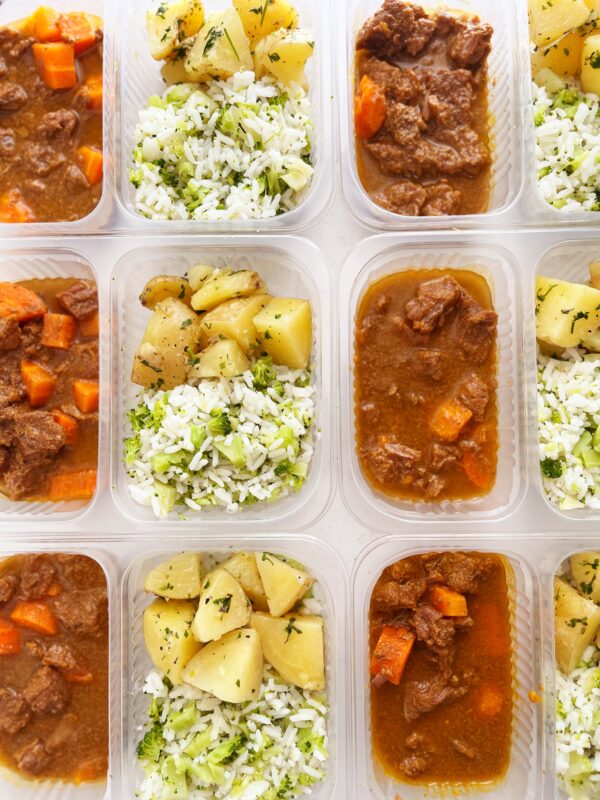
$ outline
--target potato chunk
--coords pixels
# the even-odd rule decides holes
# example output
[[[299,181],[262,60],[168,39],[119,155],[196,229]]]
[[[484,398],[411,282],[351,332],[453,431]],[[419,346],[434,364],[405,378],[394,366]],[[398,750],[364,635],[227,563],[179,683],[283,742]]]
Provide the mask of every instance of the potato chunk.
[[[145,579],[144,590],[164,598],[183,600],[199,597],[202,585],[201,580],[202,576],[201,555],[196,552],[182,552],[161,563],[149,572]]]
[[[218,639],[233,629],[241,627],[247,624],[251,615],[251,604],[237,580],[227,571],[219,568],[207,575],[200,598],[198,609],[192,627],[192,633],[199,642],[208,642]]]
[[[245,353],[249,355],[255,350],[259,344],[258,332],[254,323],[255,316],[271,301],[270,295],[260,294],[226,301],[220,304],[202,318],[200,329],[202,344],[207,344],[212,340],[222,337],[235,340]]]
[[[534,77],[543,69],[548,69],[561,78],[574,77],[580,75],[584,36],[579,29],[571,32],[559,40],[545,47],[539,47],[531,55],[532,72]]]
[[[233,4],[240,15],[245,31],[252,45],[269,34],[282,28],[291,29],[298,27],[298,15],[296,10],[288,0],[233,0]]]
[[[205,81],[212,77],[228,78],[240,71],[253,69],[253,63],[248,40],[239,15],[234,8],[228,8],[222,11],[211,14],[200,31],[193,46],[190,50],[185,61],[186,70],[196,81]]]
[[[156,347],[147,342],[143,342],[140,346],[135,356],[131,375],[131,379],[133,383],[146,387],[162,385],[159,381],[165,373],[165,365],[163,356]]]
[[[174,684],[179,685],[183,682],[182,670],[200,648],[199,644],[189,632],[195,615],[195,607],[191,602],[174,600],[157,599],[145,609],[143,625],[146,649],[155,667],[164,673]]]
[[[600,624],[600,608],[592,601],[584,597],[570,585],[559,578],[555,578],[554,587],[555,608],[554,612],[555,624],[555,646],[556,658],[559,668],[565,675],[569,675],[575,669],[588,645],[592,642]]]
[[[194,292],[198,291],[203,283],[208,278],[215,272],[214,268],[208,265],[200,264],[196,264],[187,270],[187,279]],[[227,274],[232,271],[226,270]]]
[[[600,552],[595,552],[581,552],[571,557],[570,561],[573,580],[582,595],[596,603],[600,603]]]
[[[284,84],[296,83],[302,86],[306,86],[305,71],[305,64],[314,53],[314,38],[310,32],[302,30],[290,30],[282,29],[271,34],[257,43],[255,53],[255,70],[258,79],[266,74],[270,74]]]
[[[268,610],[268,605],[266,596],[260,575],[258,570],[254,553],[240,552],[233,555],[220,565],[220,566],[234,576],[257,609],[264,611]]]
[[[191,303],[193,308],[199,312],[206,312],[211,310],[221,303],[234,298],[245,297],[264,291],[265,288],[259,275],[253,271],[244,270],[233,272],[226,270],[216,270],[203,281],[198,291],[193,295]]]
[[[162,60],[168,58],[175,49],[179,47],[184,39],[197,33],[204,23],[205,17],[203,5],[199,0],[175,0],[167,4],[163,2],[154,10],[148,11],[146,15],[146,26],[151,54],[155,60]]]
[[[140,301],[143,306],[153,310],[159,302],[161,302],[168,298],[175,298],[188,305],[192,294],[192,290],[187,280],[182,277],[170,275],[159,275],[150,279],[144,287],[140,296]]]
[[[271,664],[284,679],[303,689],[319,691],[325,689],[323,622],[320,616],[296,616],[288,615],[277,618],[261,612],[257,612],[252,615],[250,624],[259,634],[264,656],[267,662]]]
[[[312,319],[310,303],[306,300],[282,298],[274,298],[269,303],[254,319],[254,324],[258,332],[262,348],[270,355],[275,363],[298,369],[305,369],[309,364],[312,347]]]
[[[295,568],[271,553],[259,552],[255,554],[256,563],[266,596],[270,612],[275,617],[283,615],[292,608],[306,593],[314,583],[314,579],[303,571]]]
[[[211,693],[224,702],[233,703],[241,703],[253,700],[258,696],[263,670],[263,657],[259,635],[253,630],[245,628],[231,631],[218,640],[207,645],[189,662],[183,672],[184,681],[204,691]]]
[[[227,339],[215,342],[198,355],[199,361],[188,369],[188,379],[194,379],[229,377],[239,376],[250,368],[250,363],[242,350],[235,341]]]
[[[528,0],[530,31],[531,38],[536,46],[545,46],[559,39],[567,33],[583,24],[589,18],[590,10],[585,0],[546,0]]]
[[[558,347],[571,347],[579,345],[588,335],[596,331],[600,324],[600,291],[589,286],[561,281],[557,279],[538,276],[536,280],[536,335],[539,340]]]
[[[581,83],[583,91],[587,93],[592,93],[600,97],[600,35],[596,34],[587,37],[584,42],[581,60]]]

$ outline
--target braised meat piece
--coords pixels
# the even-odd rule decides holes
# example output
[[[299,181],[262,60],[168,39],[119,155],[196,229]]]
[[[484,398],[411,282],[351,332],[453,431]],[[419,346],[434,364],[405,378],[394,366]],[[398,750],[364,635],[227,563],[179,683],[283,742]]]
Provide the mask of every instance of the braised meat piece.
[[[55,610],[59,619],[68,630],[83,636],[98,636],[106,629],[108,612],[107,603],[107,595],[105,589],[93,588],[89,590],[77,589],[60,595],[55,602]]]
[[[0,576],[0,603],[6,603],[10,601],[14,595],[19,584],[19,580],[17,576],[12,574]]]
[[[488,357],[491,347],[495,344],[496,338],[498,317],[495,311],[484,309],[470,297],[466,296],[463,300],[460,318],[460,344],[466,356],[478,364],[483,363]]]
[[[23,149],[23,161],[31,172],[39,177],[46,177],[63,165],[66,160],[66,156],[50,146],[37,142],[33,142],[26,145]]]
[[[458,456],[457,450],[453,447],[435,442],[432,447],[431,467],[436,471],[442,470],[446,465],[454,463],[457,460]]]
[[[27,601],[40,599],[46,596],[56,577],[56,570],[50,557],[44,554],[32,554],[23,557],[20,579],[19,598]]]
[[[380,437],[378,444],[370,450],[369,455],[373,462],[376,471],[385,481],[392,476],[404,478],[418,471],[422,456],[421,451],[405,446],[398,442],[385,437]]]
[[[435,183],[426,185],[426,201],[421,208],[421,216],[445,216],[454,215],[459,213],[462,197],[461,191],[455,189],[446,181],[442,180]]]
[[[458,401],[471,410],[475,421],[483,421],[489,401],[489,389],[486,383],[480,379],[478,375],[472,374],[462,387],[458,395]]]
[[[424,642],[427,646],[442,648],[448,647],[452,643],[455,632],[455,623],[453,618],[446,618],[429,604],[424,604],[417,607],[408,622],[409,626],[413,628],[418,640]]]
[[[361,62],[362,73],[368,75],[384,92],[389,103],[399,102],[420,105],[425,99],[425,88],[418,73],[411,68],[399,67],[372,56],[366,56]]]
[[[31,710],[26,700],[18,693],[8,689],[0,688],[0,730],[11,735],[15,735],[21,730],[26,727],[31,717]]]
[[[4,488],[6,493],[11,500],[19,500],[28,496],[35,495],[37,491],[44,490],[47,483],[47,476],[44,469],[34,465],[12,465],[3,473]]]
[[[399,0],[385,0],[380,10],[366,21],[357,38],[356,45],[357,49],[367,49],[382,58],[394,60],[404,54],[416,56],[423,51],[436,31],[436,22],[421,7]]]
[[[36,320],[25,323],[21,326],[22,346],[24,353],[29,356],[33,356],[40,352],[42,347],[41,343],[43,322]]]
[[[488,23],[470,23],[466,25],[448,40],[447,52],[450,58],[460,67],[467,67],[474,68],[480,66],[481,62],[486,59],[491,50],[491,40],[493,33],[493,29]]]
[[[52,459],[65,444],[65,437],[63,429],[54,419],[50,413],[42,411],[32,411],[19,416],[15,423],[15,449],[19,459],[19,463],[23,465],[33,464],[40,465],[44,462]]]
[[[16,754],[16,762],[19,769],[33,775],[38,775],[44,771],[50,762],[50,755],[46,750],[41,740],[36,738],[21,748]]]
[[[397,611],[400,609],[415,609],[418,602],[427,589],[427,582],[422,578],[417,580],[413,580],[406,583],[399,583],[393,580],[378,585],[373,592],[373,602],[376,608],[382,611],[391,612]]]
[[[70,701],[71,693],[68,685],[58,671],[50,667],[42,666],[32,676],[23,692],[23,696],[34,712],[41,714],[50,714],[54,715],[62,713]]]
[[[424,560],[424,565],[427,572],[436,576],[442,576],[442,581],[452,589],[463,594],[477,594],[480,584],[488,575],[493,566],[491,561],[480,557],[476,558],[464,553],[448,552],[441,554],[436,554]]]
[[[462,295],[462,290],[456,279],[445,276],[421,283],[415,298],[407,303],[405,309],[407,319],[412,323],[412,327],[419,331],[430,334],[434,329],[442,326],[447,316],[455,307]]]
[[[469,690],[469,685],[460,685],[459,681],[442,673],[438,673],[429,680],[408,682],[405,689],[404,715],[407,722],[414,722],[418,717],[431,711],[443,703],[463,697]]]
[[[395,213],[410,216],[440,216],[457,214],[459,210],[462,196],[460,191],[453,189],[447,181],[440,181],[429,184],[419,184],[412,181],[403,180],[386,187],[378,196],[378,202],[385,208]]]
[[[411,363],[413,373],[419,376],[427,378],[435,382],[440,381],[443,377],[446,357],[442,351],[434,349],[420,349],[415,351],[414,358]]]
[[[413,778],[420,776],[426,771],[431,761],[431,757],[427,755],[415,754],[413,753],[403,758],[400,762],[400,767],[407,776]]]
[[[71,286],[66,290],[56,295],[56,298],[64,308],[78,320],[86,319],[98,310],[98,300],[97,289],[95,285],[91,285],[83,281],[78,281]]]
[[[38,128],[38,132],[42,138],[64,145],[69,144],[77,129],[79,124],[79,116],[75,110],[62,108],[55,111],[49,112],[44,115]]]
[[[23,87],[10,81],[7,81],[0,84],[0,112],[10,112],[20,110],[27,102],[28,96]]]
[[[0,319],[0,353],[16,349],[19,345],[21,341],[21,331],[16,317],[5,317]]]
[[[468,70],[433,69],[426,68],[421,70],[419,74],[427,90],[427,106],[429,117],[436,124],[437,129],[469,125],[471,120],[471,108],[474,97],[473,76]]]

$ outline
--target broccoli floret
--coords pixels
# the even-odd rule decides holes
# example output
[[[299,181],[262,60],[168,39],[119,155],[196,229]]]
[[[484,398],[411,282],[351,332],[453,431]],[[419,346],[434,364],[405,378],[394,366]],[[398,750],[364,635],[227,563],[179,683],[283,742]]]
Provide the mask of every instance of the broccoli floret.
[[[265,357],[257,360],[251,370],[253,377],[253,384],[256,389],[265,389],[274,382],[276,378],[276,374],[273,368],[273,362],[271,357]]]
[[[140,450],[141,444],[139,435],[138,434],[125,439],[124,442],[125,463],[128,467],[132,465],[136,459]]]
[[[161,752],[165,744],[165,740],[163,734],[162,725],[157,722],[148,730],[143,738],[139,743],[137,747],[137,757],[142,760],[158,762]]]
[[[207,759],[208,763],[213,764],[227,764],[232,762],[246,743],[247,739],[245,735],[240,734],[221,743],[210,752]]]
[[[561,461],[549,458],[546,458],[541,461],[541,468],[543,473],[545,477],[554,479],[559,478],[562,474],[563,470]]]
[[[152,419],[152,415],[148,408],[145,404],[141,404],[136,409],[131,409],[128,413],[128,418],[133,430],[137,432],[147,427],[150,419]]]
[[[221,435],[225,436],[232,432],[232,426],[229,417],[225,412],[216,410],[218,411],[212,412],[212,418],[207,427],[212,436]]]

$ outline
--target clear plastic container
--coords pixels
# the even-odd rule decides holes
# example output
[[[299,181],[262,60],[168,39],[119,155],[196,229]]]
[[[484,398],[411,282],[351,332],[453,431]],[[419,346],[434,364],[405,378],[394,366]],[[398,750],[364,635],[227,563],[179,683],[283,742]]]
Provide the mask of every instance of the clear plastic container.
[[[310,574],[316,578],[315,595],[322,603],[325,626],[325,657],[327,692],[329,708],[328,717],[329,759],[326,765],[326,779],[314,788],[313,797],[317,800],[341,800],[346,797],[349,763],[346,756],[347,709],[346,664],[346,627],[347,573],[340,559],[332,548],[308,536],[275,536],[251,538],[229,536],[226,546],[221,539],[203,537],[194,541],[187,540],[181,547],[189,550],[194,548],[222,560],[237,551],[257,551],[264,550],[289,556],[302,562]],[[123,681],[123,709],[122,750],[124,763],[122,797],[133,797],[143,775],[135,757],[135,750],[147,720],[148,697],[143,694],[144,679],[152,666],[144,646],[142,620],[144,607],[148,604],[148,598],[143,589],[144,579],[148,571],[174,553],[172,549],[147,550],[128,565],[122,581],[123,631],[122,675]]]
[[[338,89],[340,98],[341,140],[340,162],[343,192],[347,207],[359,221],[371,228],[389,231],[407,229],[468,228],[492,223],[516,203],[522,189],[522,151],[520,105],[519,56],[523,43],[518,36],[518,2],[499,3],[492,0],[456,0],[449,5],[453,9],[476,14],[495,29],[489,58],[488,97],[493,162],[492,171],[492,188],[488,211],[479,215],[455,215],[443,217],[413,217],[395,214],[374,203],[364,189],[358,175],[353,115],[355,48],[356,35],[364,23],[382,4],[382,0],[351,0],[346,6],[346,12],[338,33],[339,45]],[[446,4],[426,0],[418,4],[433,10]]]
[[[314,332],[313,352],[316,393],[316,427],[318,431],[314,455],[307,480],[301,490],[271,504],[255,504],[233,515],[219,509],[209,509],[196,513],[186,511],[187,520],[180,520],[175,509],[169,517],[179,525],[201,530],[253,525],[263,528],[280,528],[283,521],[288,529],[301,529],[321,516],[329,503],[334,484],[332,397],[335,375],[333,356],[335,341],[331,294],[332,279],[327,261],[315,246],[297,237],[231,237],[219,242],[202,238],[193,243],[140,247],[122,256],[114,270],[112,284],[112,379],[113,383],[111,481],[114,501],[124,515],[145,525],[167,523],[155,520],[152,510],[134,503],[126,486],[126,475],[122,457],[123,438],[128,435],[127,411],[134,406],[140,389],[129,381],[131,366],[150,314],[139,303],[139,295],[147,279],[162,273],[182,275],[192,265],[200,262],[219,267],[249,268],[258,271],[272,294],[309,299],[312,307]]]
[[[437,539],[432,531],[426,545],[416,548],[402,537],[389,536],[366,547],[357,558],[351,578],[352,617],[353,623],[350,644],[353,654],[353,688],[352,727],[354,742],[352,754],[356,769],[354,797],[358,799],[389,800],[394,797],[401,797],[405,800],[419,800],[424,796],[429,798],[483,795],[491,800],[536,800],[541,797],[541,750],[538,740],[541,728],[539,707],[529,702],[528,691],[539,684],[538,675],[540,642],[536,633],[538,594],[537,581],[526,561],[518,555],[484,541],[470,540],[468,544],[449,543],[447,539]],[[500,781],[478,787],[470,786],[421,786],[397,782],[385,774],[372,755],[371,742],[369,655],[369,607],[372,590],[383,569],[396,561],[414,554],[446,550],[473,550],[498,553],[506,559],[512,627],[513,659],[513,725],[511,755],[508,771]]]
[[[130,0],[122,10],[119,38],[119,82],[118,141],[119,153],[117,183],[118,200],[126,219],[126,227],[173,234],[182,233],[220,232],[231,233],[264,231],[269,232],[298,231],[305,228],[325,212],[331,200],[333,185],[333,163],[335,155],[335,131],[332,120],[332,106],[331,51],[328,45],[331,39],[329,1],[315,4],[307,0],[299,0],[293,4],[299,11],[300,26],[314,32],[316,45],[313,56],[307,64],[307,77],[313,110],[314,133],[312,140],[315,171],[311,185],[295,209],[270,219],[211,221],[148,220],[135,210],[133,202],[133,188],[127,179],[134,143],[134,133],[140,110],[146,108],[148,100],[153,94],[162,93],[165,87],[160,74],[160,65],[150,57],[144,22],[145,13],[149,6],[147,0]],[[206,5],[208,11],[230,6],[230,0],[211,0]]]
[[[516,278],[518,265],[510,252],[498,246],[448,239],[441,235],[424,241],[405,243],[402,237],[387,235],[364,240],[351,254],[344,265],[341,284],[341,309],[340,374],[345,377],[341,389],[341,480],[342,494],[347,507],[360,522],[372,530],[387,531],[391,523],[401,521],[415,523],[498,520],[513,512],[524,495],[526,484],[523,447],[523,416],[524,400],[522,383],[520,305],[519,283]],[[413,268],[422,269],[467,269],[482,275],[492,290],[494,308],[498,314],[497,364],[499,445],[496,483],[489,494],[476,499],[453,502],[432,503],[395,500],[373,490],[363,475],[355,449],[354,390],[353,360],[355,315],[362,296],[369,285],[386,275]]]
[[[102,456],[108,425],[104,422],[109,416],[108,393],[105,388],[105,378],[103,366],[103,353],[108,344],[102,330],[99,338],[100,360],[100,397],[98,445],[98,469],[99,479],[94,496],[90,501],[43,502],[39,501],[12,501],[0,493],[0,521],[4,520],[11,523],[31,523],[35,520],[48,524],[63,524],[79,517],[92,508],[99,493],[103,471],[106,467]],[[97,282],[96,272],[88,260],[82,255],[74,250],[48,245],[44,248],[34,249],[18,249],[3,247],[0,242],[0,281],[19,281],[31,279],[58,278],[81,278]]]

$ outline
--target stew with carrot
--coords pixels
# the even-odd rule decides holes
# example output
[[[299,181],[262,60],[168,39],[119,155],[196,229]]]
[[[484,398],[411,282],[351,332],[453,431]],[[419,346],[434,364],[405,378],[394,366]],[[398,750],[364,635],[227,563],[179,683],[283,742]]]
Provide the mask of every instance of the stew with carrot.
[[[96,286],[93,282],[69,278],[33,280],[16,283],[0,282],[0,488],[11,500],[48,500],[52,501],[89,500],[95,492],[98,448],[98,302]]]
[[[96,206],[101,196],[103,171],[102,138],[102,19],[79,11],[61,14],[48,7],[41,7],[29,17],[0,29],[0,222],[11,223],[72,221],[87,216]]]
[[[398,780],[419,783],[481,783],[499,780],[506,772],[510,759],[513,697],[512,680],[511,629],[508,591],[510,568],[504,558],[494,554],[447,552],[414,555],[386,567],[373,589],[370,605],[371,722],[373,753],[385,771]]]
[[[41,554],[16,555],[0,563],[0,761],[10,769],[28,777],[58,779],[78,783],[105,779],[108,763],[108,606],[105,574],[99,564],[90,558],[74,554]]]
[[[355,361],[355,408],[357,451],[364,475],[375,490],[397,499],[437,501],[465,499],[487,494],[494,485],[497,463],[496,341],[498,315],[493,311],[490,288],[483,277],[471,271],[422,269],[390,274],[370,286],[362,299],[356,321]]]

